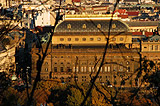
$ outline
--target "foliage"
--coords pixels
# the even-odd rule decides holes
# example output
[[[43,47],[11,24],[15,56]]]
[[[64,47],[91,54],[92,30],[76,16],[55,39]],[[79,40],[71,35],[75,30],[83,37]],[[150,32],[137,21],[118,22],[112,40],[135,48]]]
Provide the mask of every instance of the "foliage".
[[[53,103],[54,106],[63,106],[61,105],[68,106],[79,106],[82,102],[84,98],[86,90],[87,89],[85,84],[73,84],[69,83],[71,84],[61,84],[54,86],[56,85],[52,86],[52,87],[50,91],[51,91],[51,93],[48,97],[48,98],[47,102],[49,103]],[[89,105],[90,104],[90,100],[89,97],[85,105]]]
[[[48,97],[48,98],[47,102],[50,103],[51,103],[55,106],[65,106],[66,105],[65,101],[67,101],[67,97],[68,91],[65,86],[66,85],[62,86],[64,85],[60,86],[58,88],[58,86],[54,88],[51,89],[51,93]]]
[[[14,106],[18,104],[18,99],[20,95],[20,93],[16,90],[15,89],[10,87],[11,88],[9,88],[3,92],[3,98],[1,104],[1,106]]]
[[[0,102],[2,102],[2,99],[4,95],[3,96],[3,92],[7,89],[8,89],[9,85],[10,87],[11,81],[12,80],[10,80],[8,75],[4,72],[1,72],[0,75]]]
[[[126,106],[130,105],[131,106],[151,106],[152,105],[151,100],[147,99],[141,95],[137,95],[132,98],[133,93],[126,91],[128,92],[123,92],[120,96],[120,105]]]
[[[80,90],[77,89],[72,87],[72,88],[69,89],[70,93],[70,94],[67,95],[67,99],[66,104],[69,106],[79,106],[82,102],[84,98],[84,97],[80,91]]]
[[[160,103],[160,92],[159,94],[160,90],[160,73],[159,68],[155,62],[151,60],[147,60],[146,58],[143,58],[142,63],[142,67],[138,70],[136,79],[139,79],[141,80],[141,86],[140,84],[139,88],[135,89],[137,90],[137,93],[141,91],[141,88],[144,92],[145,90],[144,94],[140,94],[140,95],[145,97],[146,100],[150,99],[152,103],[152,104],[157,105],[159,105]],[[137,95],[137,94],[133,94],[135,98]],[[135,80],[137,81],[139,80]],[[147,104],[147,101],[146,102]]]
[[[4,72],[0,72],[0,93],[1,93],[9,87],[11,83],[11,80],[10,80],[8,75],[6,75],[8,74]]]
[[[108,105],[109,101],[108,100],[106,100],[105,96],[107,97],[108,99],[112,97],[109,94],[105,89],[103,89],[103,87],[101,85],[96,86],[97,88],[93,88],[93,90],[92,90],[92,104],[97,106],[104,106],[104,105]],[[108,89],[110,93],[111,92],[110,89]],[[101,92],[103,92],[103,94]],[[104,95],[106,95],[104,96]]]

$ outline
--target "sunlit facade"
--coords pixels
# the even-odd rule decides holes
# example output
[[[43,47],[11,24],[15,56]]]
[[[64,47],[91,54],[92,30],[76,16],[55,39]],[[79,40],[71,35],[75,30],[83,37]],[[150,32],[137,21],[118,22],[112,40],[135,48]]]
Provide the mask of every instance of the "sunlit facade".
[[[108,19],[97,19],[89,17],[91,19],[67,19],[59,23],[56,27],[54,34],[52,38],[52,43],[49,48],[48,52],[42,67],[41,75],[41,79],[58,79],[62,82],[70,82],[75,81],[88,83],[93,77],[99,69],[101,60],[102,60],[105,46],[108,35],[109,26],[110,20]],[[117,86],[123,86],[127,87],[138,86],[133,79],[136,75],[135,71],[139,66],[139,55],[137,49],[132,49],[132,36],[129,30],[128,25],[121,21],[117,19],[113,19],[110,29],[109,43],[104,63],[100,70],[100,73],[96,81],[105,84]],[[38,57],[36,54],[38,52],[38,48],[34,47],[32,50],[32,76],[35,77],[36,75],[36,64]],[[125,79],[128,78],[125,85],[121,85],[121,81]]]

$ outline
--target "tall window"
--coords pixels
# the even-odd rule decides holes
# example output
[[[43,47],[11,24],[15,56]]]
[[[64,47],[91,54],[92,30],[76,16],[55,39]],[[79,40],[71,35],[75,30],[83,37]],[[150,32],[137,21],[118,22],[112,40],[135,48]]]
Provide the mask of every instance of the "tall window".
[[[158,45],[155,45],[155,50],[158,50]]]
[[[149,45],[149,50],[153,50],[153,45]]]
[[[104,70],[106,71],[104,72],[107,72],[107,68],[106,65]]]
[[[54,67],[54,72],[57,72],[57,67]]]
[[[113,71],[117,71],[117,65],[114,65],[113,67]]]
[[[77,66],[76,68],[76,72],[80,71],[79,70]]]
[[[64,72],[63,67],[60,67],[61,72]]]
[[[94,67],[92,67],[92,72],[94,72]]]
[[[90,68],[92,67],[89,67],[89,71],[90,73],[92,69]]]
[[[83,72],[83,67],[81,67],[81,72]]]
[[[110,66],[108,66],[108,72],[110,72]]]
[[[102,68],[102,66],[100,70],[102,72],[103,71]]]
[[[70,72],[71,72],[71,71],[70,67],[67,67],[67,71]]]
[[[97,72],[99,69],[99,67],[97,67]]]
[[[86,72],[86,67],[84,67],[84,72]]]
[[[73,72],[75,72],[75,67],[73,67]]]
[[[48,72],[48,68],[45,68],[45,71]]]
[[[120,67],[119,71],[123,71],[123,66],[120,66]]]

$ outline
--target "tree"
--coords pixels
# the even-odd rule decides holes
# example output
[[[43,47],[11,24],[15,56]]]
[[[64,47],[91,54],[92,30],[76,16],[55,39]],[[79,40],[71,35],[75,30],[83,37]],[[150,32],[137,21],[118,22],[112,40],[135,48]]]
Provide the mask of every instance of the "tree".
[[[11,84],[11,80],[9,78],[8,74],[7,74],[4,72],[0,72],[0,102],[2,102],[2,99],[4,95],[3,92],[9,88]]]
[[[103,106],[111,104],[110,103],[106,98],[107,96],[108,99],[111,98],[111,97],[108,92],[104,89],[103,88],[101,85],[98,85],[94,88],[93,89],[91,94],[93,95],[91,95],[92,103],[93,105],[98,106]],[[111,89],[107,89],[109,90],[110,93],[111,91]]]
[[[131,106],[152,106],[152,104],[151,100],[150,100],[146,98],[141,95],[137,94],[132,100],[131,98],[132,95],[134,95],[130,92],[123,92],[120,96],[119,102],[120,100],[120,105],[126,106],[130,105]],[[131,102],[132,101],[132,104]]]
[[[69,87],[70,94],[67,95],[67,99],[66,104],[69,106],[79,106],[82,102],[84,98],[84,97],[80,91],[81,90],[79,90],[75,88],[71,87],[70,89]]]
[[[18,91],[13,88],[9,87],[11,88],[6,89],[2,94],[3,94],[3,95],[2,99],[3,97],[1,104],[3,106],[14,106],[20,104],[18,103],[18,99],[20,95],[20,93]]]
[[[115,88],[118,83],[115,79],[114,81],[113,88],[109,88],[108,85],[110,85],[109,83],[105,86],[97,85],[95,84],[96,80],[97,79],[101,69],[104,64],[104,60],[106,56],[107,49],[109,46],[109,41],[110,31],[112,23],[112,19],[111,18],[110,24],[107,41],[106,44],[104,51],[103,57],[99,67],[98,71],[94,77],[90,82],[89,87],[89,89],[86,88],[80,85],[80,86],[76,84],[74,85],[62,85],[60,84],[54,85],[50,82],[40,82],[41,78],[40,79],[40,75],[42,68],[43,63],[47,55],[47,53],[49,46],[50,45],[52,36],[54,32],[54,29],[58,23],[60,15],[60,10],[57,15],[55,25],[53,29],[49,29],[51,34],[49,40],[46,47],[42,49],[42,45],[40,39],[38,39],[39,47],[39,52],[37,53],[38,59],[36,62],[37,66],[37,74],[32,88],[29,92],[27,89],[27,93],[31,93],[26,95],[29,97],[26,97],[25,92],[23,92],[24,94],[23,101],[27,100],[29,102],[26,104],[25,102],[21,103],[24,105],[29,105],[38,103],[42,102],[53,103],[53,105],[73,105],[77,106],[82,105],[80,106],[88,105],[92,100],[92,104],[99,105],[113,104],[115,106],[120,104],[118,103],[121,103],[126,106],[126,102],[119,102],[118,100],[122,101],[123,100],[127,101],[128,103],[128,100],[126,100],[128,96],[133,95],[131,99],[131,106],[133,102],[133,104],[137,105],[137,99],[135,99],[136,95],[134,93],[129,95],[125,95],[124,98],[120,98],[120,96],[122,89],[123,85],[125,85],[125,81],[129,79],[130,78],[122,79],[120,88]],[[156,74],[152,75],[145,64],[149,64],[146,61],[144,64],[143,71],[141,68],[143,67],[140,67],[141,70],[137,72],[137,79],[142,78],[144,78],[142,82],[147,82],[151,83],[156,82],[154,85],[158,84],[157,83],[153,78]],[[116,6],[119,1],[120,0],[117,0],[117,3],[115,4],[114,11],[116,8]],[[32,10],[32,15],[34,20],[34,10]],[[152,63],[148,65],[150,65],[152,69],[153,68]],[[155,95],[159,95],[158,91],[157,93],[156,91]],[[141,100],[145,102],[147,102],[146,100],[140,99]],[[59,10],[61,7],[61,0],[60,3]],[[39,30],[35,28],[36,32]],[[138,89],[136,92],[140,91]],[[38,38],[38,34],[37,32],[37,36]],[[24,70],[26,72],[25,67]],[[27,77],[26,75],[23,77]],[[140,76],[144,75],[144,77]],[[27,81],[26,79],[26,83],[27,85]],[[28,85],[26,88],[28,89]],[[8,42],[8,41],[9,40],[5,41]],[[27,60],[25,61],[30,61],[28,60]],[[146,74],[143,73],[145,72]]]

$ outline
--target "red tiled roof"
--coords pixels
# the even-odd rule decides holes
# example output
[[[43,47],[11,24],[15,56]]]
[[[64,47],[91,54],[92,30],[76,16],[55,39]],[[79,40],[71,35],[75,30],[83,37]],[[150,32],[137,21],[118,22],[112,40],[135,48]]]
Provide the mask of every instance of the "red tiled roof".
[[[127,16],[138,16],[139,12],[125,12],[129,15]]]
[[[132,35],[142,35],[142,32],[132,32]]]
[[[128,18],[128,15],[119,15],[117,16],[123,18],[121,19]]]
[[[72,0],[72,2],[81,2],[81,0]]]
[[[115,10],[114,13],[117,12],[121,14],[124,13],[126,13],[126,10],[124,9],[117,9],[119,10]]]
[[[148,37],[153,35],[153,32],[145,32],[145,35]]]

